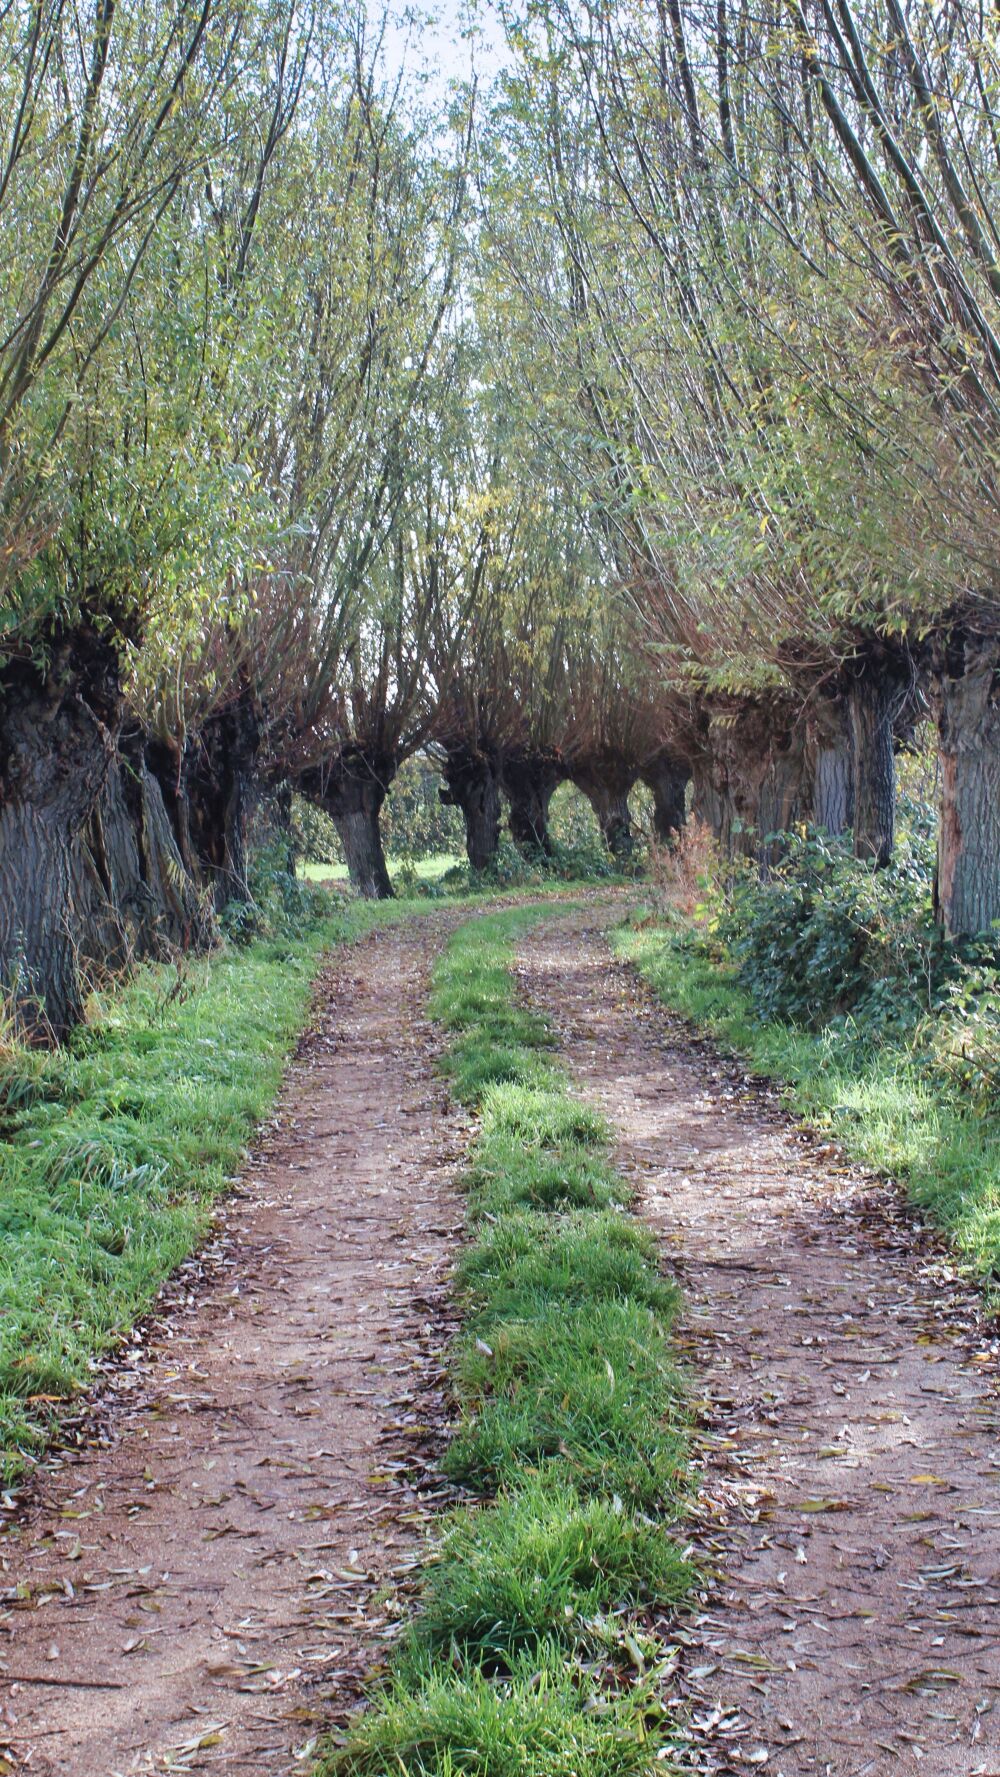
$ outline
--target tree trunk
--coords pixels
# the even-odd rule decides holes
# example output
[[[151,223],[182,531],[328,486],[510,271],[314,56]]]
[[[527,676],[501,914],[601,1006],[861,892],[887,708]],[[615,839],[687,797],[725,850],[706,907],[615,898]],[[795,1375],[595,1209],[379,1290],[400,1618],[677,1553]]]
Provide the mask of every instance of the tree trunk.
[[[514,759],[505,759],[503,769],[503,786],[509,801],[509,827],[515,843],[527,857],[551,856],[554,849],[548,827],[548,812],[552,796],[564,774],[555,760],[550,755],[532,755]]]
[[[710,826],[715,838],[725,856],[754,858],[757,854],[761,797],[770,759],[770,736],[755,705],[746,711],[724,709],[710,720],[701,754],[693,765],[694,793],[693,812]]]
[[[367,752],[353,745],[322,766],[302,773],[298,784],[302,794],[317,802],[334,820],[345,854],[351,883],[357,893],[367,899],[390,899],[394,894],[386,863],[378,820],[388,789],[399,767],[397,757]]]
[[[730,823],[726,816],[725,796],[717,780],[716,762],[708,751],[699,754],[692,766],[692,817],[710,829],[716,842],[725,848]]]
[[[331,811],[343,848],[352,885],[362,897],[370,899],[390,899],[394,894],[386,863],[379,822],[381,802],[369,797],[361,805],[347,813],[339,814]]]
[[[442,804],[461,808],[465,825],[467,854],[472,870],[485,873],[493,866],[499,846],[501,813],[500,782],[495,762],[488,754],[470,750],[448,755],[445,767],[445,783],[440,792]]]
[[[759,794],[757,818],[757,855],[762,878],[766,879],[786,848],[780,836],[788,833],[805,819],[808,805],[806,736],[803,723],[799,719],[776,731],[771,742],[767,766]]]
[[[234,702],[208,720],[186,758],[183,775],[183,792],[187,803],[187,828],[199,875],[212,888],[217,908],[232,900],[246,902],[251,898],[248,880],[249,861],[247,835],[255,794],[260,734],[257,708],[251,693],[242,693]]]
[[[854,751],[847,711],[840,705],[831,705],[828,721],[822,721],[810,733],[810,747],[812,751],[812,826],[820,826],[834,838],[854,827]]]
[[[86,831],[86,842],[102,911],[102,953],[113,967],[144,959],[166,959],[178,951],[209,949],[218,937],[210,907],[183,863],[158,781],[147,764],[145,736],[137,728],[123,735]]]
[[[686,788],[691,775],[690,765],[678,756],[665,750],[658,753],[644,767],[641,777],[653,795],[653,823],[655,839],[661,844],[674,844],[683,831],[686,817],[685,810]]]
[[[113,759],[123,710],[116,658],[109,643],[84,624],[51,637],[46,666],[12,661],[0,675],[0,979],[21,1030],[29,1037],[59,1039],[82,1017],[85,994],[84,968],[88,962],[100,961],[107,930],[106,916],[86,833],[99,800]]]
[[[852,743],[854,791],[854,855],[883,868],[891,859],[895,834],[895,772],[893,738],[893,722],[907,694],[912,675],[904,671],[901,661],[874,645],[856,662],[848,682],[848,704]]]
[[[98,914],[95,929],[100,931],[99,944],[108,968],[122,969],[143,958],[162,954],[155,935],[152,901],[143,876],[139,847],[139,829],[127,794],[125,776],[127,766],[119,751],[110,765],[86,830],[86,847],[93,874]]]
[[[199,895],[197,886],[185,867],[168,814],[159,781],[144,762],[137,785],[138,818],[143,877],[150,894],[152,926],[157,940],[167,951],[209,948],[217,936],[211,911]]]
[[[607,849],[614,859],[621,861],[633,857],[635,846],[628,800],[629,792],[635,780],[631,774],[613,766],[606,769],[580,770],[572,772],[572,781],[583,793],[591,804]]]
[[[618,861],[624,861],[634,856],[635,844],[627,793],[601,787],[588,792],[588,797],[594,810],[605,844],[612,857]]]
[[[960,634],[948,637],[936,646],[933,659],[932,696],[940,746],[941,774],[936,902],[938,916],[950,937],[967,937],[987,932],[1000,920],[1000,646],[994,642]]]

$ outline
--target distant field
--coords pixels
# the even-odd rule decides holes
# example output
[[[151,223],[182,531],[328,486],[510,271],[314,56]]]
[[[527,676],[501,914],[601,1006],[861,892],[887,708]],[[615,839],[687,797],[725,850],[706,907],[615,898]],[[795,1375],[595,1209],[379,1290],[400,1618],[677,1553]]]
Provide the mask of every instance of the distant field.
[[[434,854],[415,862],[413,867],[418,878],[427,881],[436,880],[447,871],[462,861],[457,854]],[[345,882],[348,876],[347,868],[345,864],[303,863],[297,868],[301,877],[314,882],[332,881]],[[403,867],[399,861],[389,858],[390,873],[394,875]]]

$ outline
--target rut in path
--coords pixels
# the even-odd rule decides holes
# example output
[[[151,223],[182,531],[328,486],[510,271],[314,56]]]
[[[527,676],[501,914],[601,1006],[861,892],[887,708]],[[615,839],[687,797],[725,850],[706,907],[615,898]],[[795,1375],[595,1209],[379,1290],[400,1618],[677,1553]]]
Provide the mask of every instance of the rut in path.
[[[343,1704],[365,1659],[371,1583],[407,1553],[416,1501],[393,1471],[383,1433],[405,1452],[420,1420],[435,1360],[428,1346],[429,1293],[439,1287],[461,1210],[450,1180],[461,1129],[433,1067],[433,1039],[423,1014],[428,958],[455,919],[435,915],[380,932],[332,959],[322,980],[314,1026],[287,1078],[275,1127],[228,1211],[220,1272],[193,1311],[160,1328],[131,1405],[117,1414],[112,1446],[52,1466],[36,1490],[45,1497],[0,1545],[0,1587],[24,1599],[0,1610],[0,1742],[27,1777],[102,1777],[179,1769],[259,1777],[309,1769],[293,1756],[332,1709]],[[49,1683],[10,1682],[13,1673]]]
[[[1000,1481],[994,1351],[975,1346],[976,1305],[899,1211],[894,1195],[803,1143],[774,1100],[669,1019],[628,969],[613,962],[592,914],[537,928],[519,947],[523,986],[554,1022],[573,1078],[618,1130],[620,1159],[687,1295],[683,1336],[709,1431],[699,1517],[703,1555],[722,1572],[706,1608],[679,1625],[688,1645],[674,1683],[687,1696],[693,1729],[686,1769],[779,1777],[1000,1776]]]

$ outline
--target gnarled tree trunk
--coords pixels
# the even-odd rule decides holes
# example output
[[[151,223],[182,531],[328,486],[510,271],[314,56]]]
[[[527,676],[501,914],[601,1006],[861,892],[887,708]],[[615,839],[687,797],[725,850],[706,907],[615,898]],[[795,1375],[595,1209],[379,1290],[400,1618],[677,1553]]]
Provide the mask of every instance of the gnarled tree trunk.
[[[845,699],[821,697],[810,706],[808,718],[808,748],[812,786],[811,818],[815,826],[823,829],[832,836],[839,836],[852,828],[854,820],[854,775],[852,733]]]
[[[439,793],[443,804],[461,808],[465,825],[467,854],[471,867],[478,872],[487,872],[494,864],[499,845],[501,817],[501,792],[497,762],[487,753],[470,748],[449,752],[444,768],[445,782]]]
[[[86,834],[113,762],[123,708],[116,657],[109,643],[85,624],[51,636],[46,665],[12,661],[0,675],[0,979],[26,1035],[59,1039],[83,1016],[85,964],[99,961],[107,939],[107,913]]]
[[[787,833],[806,817],[809,800],[806,739],[804,723],[793,718],[788,724],[776,728],[769,747],[767,766],[760,789],[757,814],[757,854],[762,876],[766,877],[782,855],[783,842],[779,836]]]
[[[854,855],[883,867],[891,860],[895,836],[895,776],[893,727],[896,717],[905,702],[912,682],[912,671],[900,653],[873,642],[860,652],[847,675],[847,696],[852,742],[854,794]]]
[[[755,705],[746,710],[725,709],[712,716],[705,731],[702,748],[693,763],[694,814],[709,825],[723,853],[730,857],[753,857],[757,854],[760,802],[770,759],[770,732]]]
[[[212,889],[217,907],[231,900],[249,901],[247,834],[254,801],[260,736],[258,713],[252,694],[243,693],[223,710],[209,718],[186,758],[183,789],[188,804],[187,831],[201,877]]]
[[[502,783],[509,802],[509,827],[515,843],[527,856],[552,856],[553,846],[548,827],[548,812],[552,796],[565,774],[553,754],[539,753],[504,759]]]
[[[940,920],[950,936],[965,937],[989,931],[1000,918],[1000,642],[959,632],[939,641],[933,650],[931,692],[939,739],[941,774],[936,902]]]
[[[686,819],[685,805],[687,784],[691,777],[691,769],[686,760],[666,749],[662,749],[645,764],[641,773],[642,780],[652,792],[654,834],[660,844],[672,844],[681,836]]]
[[[803,818],[808,799],[805,733],[799,710],[787,699],[776,697],[773,702],[752,701],[739,708],[725,707],[713,714],[704,730],[701,746],[692,762],[694,815],[709,824],[722,851],[731,858],[741,857],[756,860],[765,876],[780,854],[781,842],[777,837]]]
[[[351,884],[364,899],[392,899],[394,892],[388,873],[378,817],[399,762],[389,755],[368,753],[353,745],[319,768],[312,768],[300,776],[299,787],[304,795],[318,803],[333,819],[345,853]]]
[[[591,804],[607,849],[615,860],[626,860],[633,855],[635,847],[628,799],[636,774],[614,763],[601,761],[592,767],[576,767],[571,774],[572,781],[583,793]]]
[[[209,948],[218,936],[207,895],[200,891],[182,856],[166,802],[160,776],[151,769],[149,755],[159,752],[161,768],[169,780],[161,749],[153,747],[137,729],[122,737],[118,774],[120,790],[111,801],[111,813],[104,818],[105,832],[113,831],[112,843],[121,861],[118,866],[126,903],[134,908],[138,926],[138,954],[167,957],[177,951]],[[123,813],[130,825],[128,838],[121,825]]]

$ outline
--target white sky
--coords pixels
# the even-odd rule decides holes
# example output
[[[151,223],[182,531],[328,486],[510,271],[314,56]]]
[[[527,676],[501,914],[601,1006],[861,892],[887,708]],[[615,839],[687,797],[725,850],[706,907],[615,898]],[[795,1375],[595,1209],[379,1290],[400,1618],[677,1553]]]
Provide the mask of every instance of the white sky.
[[[407,85],[423,84],[430,89],[429,97],[441,98],[452,82],[467,81],[474,71],[481,85],[488,85],[505,60],[504,34],[496,6],[484,0],[430,0],[430,4],[407,7],[393,3],[391,22],[386,29],[383,50],[387,74],[394,80],[401,67],[405,69]],[[369,0],[373,20],[382,16],[376,0]]]

